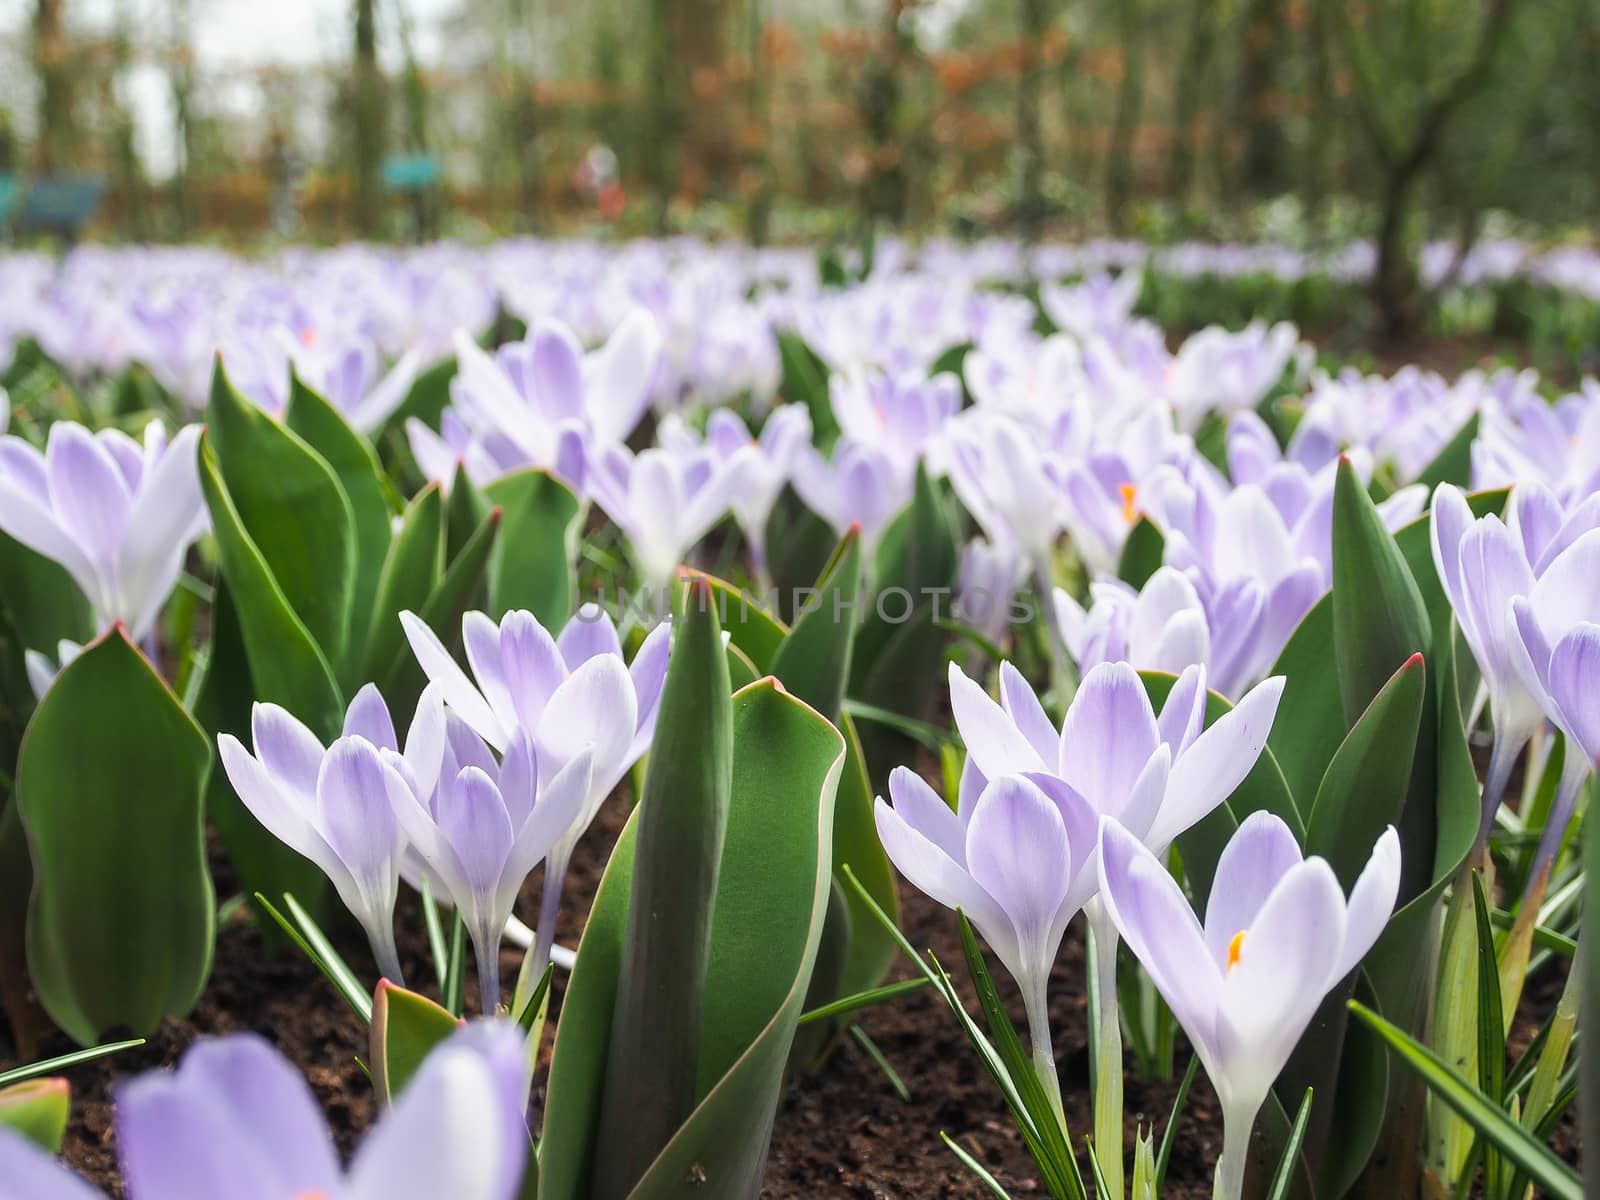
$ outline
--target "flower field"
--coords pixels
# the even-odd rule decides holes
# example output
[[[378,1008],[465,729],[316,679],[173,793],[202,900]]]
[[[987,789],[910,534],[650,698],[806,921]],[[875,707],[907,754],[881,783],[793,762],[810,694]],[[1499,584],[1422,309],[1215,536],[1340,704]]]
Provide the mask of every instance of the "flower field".
[[[203,248],[94,248],[0,259],[0,1199],[525,1200],[875,1196],[1576,1198],[1588,1078],[1577,1014],[1597,996],[1581,942],[1600,725],[1600,382],[1600,255],[1499,240],[1423,248],[1437,336],[1525,348],[1523,358],[1439,372],[1318,346],[1375,268],[1365,242],[1321,254],[1268,245],[884,241],[852,253],[680,240],[285,249],[254,258]]]

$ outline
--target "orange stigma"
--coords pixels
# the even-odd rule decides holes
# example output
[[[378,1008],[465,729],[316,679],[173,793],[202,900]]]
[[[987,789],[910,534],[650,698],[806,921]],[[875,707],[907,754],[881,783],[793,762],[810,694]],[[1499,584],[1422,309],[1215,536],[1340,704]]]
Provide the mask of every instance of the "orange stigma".
[[[308,326],[301,332],[301,340],[303,345],[308,348],[312,348],[316,346],[318,339],[317,331],[315,327]],[[312,1196],[305,1199],[308,1200],[318,1200],[317,1196]]]
[[[1122,514],[1125,521],[1131,525],[1135,522],[1138,514],[1136,505],[1137,489],[1133,483],[1121,483],[1118,488],[1122,503]]]
[[[1228,945],[1226,970],[1230,972],[1239,962],[1246,937],[1246,930],[1241,930],[1233,936]]]

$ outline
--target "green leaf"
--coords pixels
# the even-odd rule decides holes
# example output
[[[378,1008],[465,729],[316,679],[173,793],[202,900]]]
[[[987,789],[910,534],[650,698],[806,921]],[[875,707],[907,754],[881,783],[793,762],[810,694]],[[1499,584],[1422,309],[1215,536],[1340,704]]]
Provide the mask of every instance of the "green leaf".
[[[1430,493],[1441,483],[1449,483],[1465,489],[1471,483],[1471,449],[1478,436],[1481,416],[1475,411],[1434,459],[1416,478],[1413,482],[1426,486]]]
[[[1349,1022],[1345,1013],[1340,1013],[1339,1024],[1344,1032],[1330,1114],[1319,1136],[1322,1143],[1315,1195],[1336,1200],[1348,1193],[1368,1163],[1379,1138],[1385,1115],[1383,1104],[1374,1099],[1388,1094],[1390,1076],[1387,1052],[1382,1042],[1366,1026]],[[1364,970],[1357,973],[1355,997],[1374,1009],[1377,1002],[1371,979]],[[1313,1033],[1327,1022],[1321,1008],[1311,1026]],[[1341,991],[1334,994],[1343,1010],[1345,997]]]
[[[485,499],[502,510],[501,531],[488,567],[490,616],[497,619],[510,609],[527,609],[548,629],[559,630],[575,609],[579,500],[572,490],[545,471],[528,469],[506,475],[485,488]]]
[[[89,1047],[40,1061],[23,1065],[0,1073],[0,1087],[5,1087],[43,1075],[65,1070],[71,1067],[144,1045],[146,1039],[136,1038]]]
[[[1287,1200],[1295,1175],[1295,1166],[1299,1159],[1300,1151],[1312,1114],[1313,1090],[1308,1087],[1301,1102],[1279,1165],[1273,1178],[1266,1200]]]
[[[65,1133],[70,1107],[70,1089],[66,1080],[57,1078],[31,1080],[0,1088],[0,1127],[8,1128],[52,1155],[58,1153]]]
[[[221,570],[235,605],[257,699],[286,707],[323,739],[331,738],[343,721],[343,702],[333,672],[320,646],[288,602],[264,556],[245,527],[223,480],[208,430],[201,438],[199,455],[201,484],[217,540]]]
[[[613,1017],[594,1162],[594,1192],[600,1196],[625,1196],[693,1110],[699,1100],[700,1040],[708,992],[717,986],[707,976],[714,908],[729,811],[732,763],[732,713],[728,673],[713,596],[704,583],[688,585],[685,612],[673,632],[674,642],[660,704],[660,714],[639,805],[626,939],[616,985]]]
[[[261,894],[255,893],[256,902],[324,976],[350,1008],[365,1022],[370,1021],[372,1008],[371,998],[313,918],[292,894],[284,893],[284,906],[290,911],[287,916]]]
[[[929,983],[926,979],[916,978],[876,987],[838,999],[830,1003],[803,1013],[799,1020],[802,1025],[851,1013],[863,1008],[870,1007],[922,989]]]
[[[360,672],[379,579],[391,541],[389,494],[374,450],[329,403],[292,373],[289,399],[285,413],[285,424],[323,458],[333,473],[350,504],[354,542],[354,562],[349,606],[350,626],[338,681],[347,693],[353,693],[366,679]]]
[[[342,662],[350,635],[358,552],[354,510],[328,462],[299,436],[241,397],[229,383],[219,358],[213,377],[205,437],[242,529],[257,549],[286,601],[330,662]]]
[[[438,1004],[419,994],[394,985],[381,978],[373,995],[369,1033],[369,1059],[373,1084],[381,1103],[390,1104],[408,1084],[430,1052],[455,1032],[461,1022]]]
[[[1154,1173],[1154,1192],[1157,1197],[1162,1194],[1180,1117],[1185,1109],[1189,1095],[1200,1066],[1198,1055],[1192,1055],[1174,1100],[1156,1157]]]
[[[859,527],[852,527],[836,548],[814,588],[815,597],[798,616],[774,655],[770,671],[797,697],[837,724],[849,674],[863,581]]]
[[[1424,1081],[1433,1094],[1455,1111],[1510,1160],[1526,1172],[1538,1188],[1555,1200],[1582,1200],[1583,1186],[1580,1177],[1543,1145],[1421,1043],[1401,1029],[1354,1000],[1350,1010],[1386,1041],[1393,1054]]]
[[[42,651],[54,657],[59,641],[63,639],[81,643],[93,635],[94,627],[89,603],[65,569],[0,532],[0,608],[6,615],[6,622],[24,647]]]
[[[379,680],[405,648],[404,632],[397,615],[402,611],[420,611],[439,583],[444,569],[444,510],[441,490],[437,484],[428,484],[410,503],[390,544],[379,577],[370,619],[361,680]]]
[[[1010,1196],[994,1177],[946,1132],[941,1130],[939,1136],[957,1157],[984,1186],[989,1193],[1001,1200],[1011,1200]]]
[[[1164,534],[1146,516],[1141,516],[1129,531],[1119,560],[1117,577],[1135,589],[1141,589],[1163,562],[1165,542]]]
[[[1478,949],[1477,994],[1478,1011],[1479,1089],[1497,1105],[1503,1101],[1505,1043],[1501,1034],[1504,1027],[1501,1013],[1499,977],[1494,936],[1490,922],[1482,875],[1475,869],[1471,874]]]
[[[829,893],[832,804],[844,756],[843,740],[822,718],[768,680],[746,687],[733,698],[733,765],[728,824],[714,908],[707,993],[700,1042],[701,1100],[632,1194],[640,1200],[679,1195],[692,1166],[698,1164],[712,1195],[751,1196],[758,1188],[765,1156],[765,1140],[781,1089],[784,1067],[820,940]],[[596,897],[567,989],[551,1067],[545,1131],[540,1144],[540,1191],[547,1196],[589,1196],[588,1175],[599,1119],[599,1104],[634,868],[634,845],[641,804],[618,841]]]
[[[127,639],[119,625],[88,647],[62,671],[40,704],[24,738],[18,776],[18,807],[33,855],[34,889],[28,923],[28,958],[35,989],[51,1018],[81,1045],[92,1045],[104,1030],[124,1028],[140,1036],[154,1031],[164,1016],[185,1016],[198,1000],[209,970],[214,932],[215,902],[204,847],[204,784],[211,761],[210,744],[176,697]]]
[[[1426,679],[1423,658],[1419,652],[1406,661],[1365,709],[1331,761],[1313,804],[1304,843],[1305,853],[1325,858],[1332,867],[1347,894],[1370,858],[1372,848],[1385,829],[1399,822],[1404,809],[1423,706]]]
[[[799,335],[789,330],[779,330],[778,337],[781,372],[779,394],[785,401],[804,403],[811,415],[816,445],[826,450],[838,436],[839,427],[832,411],[829,390],[829,369],[823,361]]]

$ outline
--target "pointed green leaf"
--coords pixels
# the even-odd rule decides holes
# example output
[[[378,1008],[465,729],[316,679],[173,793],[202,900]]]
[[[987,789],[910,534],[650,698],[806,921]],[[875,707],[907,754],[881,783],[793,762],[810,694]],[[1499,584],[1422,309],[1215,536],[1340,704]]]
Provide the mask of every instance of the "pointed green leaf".
[[[18,781],[19,810],[32,852],[35,881],[28,925],[28,958],[35,989],[50,1016],[78,1043],[90,1046],[104,1030],[124,1028],[141,1035],[154,1031],[164,1016],[183,1016],[195,1005],[209,971],[214,931],[215,901],[204,850],[204,785],[212,754],[204,734],[118,626],[90,646],[62,671],[35,713],[23,744]]]
[[[700,1049],[699,1106],[663,1150],[632,1195],[641,1200],[680,1195],[694,1166],[706,1181],[707,1195],[752,1196],[758,1188],[788,1052],[814,963],[828,900],[832,803],[845,751],[841,737],[821,717],[767,679],[744,689],[733,698],[733,779],[722,867],[718,874]],[[565,996],[551,1070],[545,1130],[540,1145],[541,1195],[592,1196],[587,1177],[599,1122],[599,1099],[612,1021],[612,1002],[623,955],[639,809],[618,841],[595,900]]]
[[[344,705],[330,665],[321,648],[289,603],[258,546],[247,531],[223,480],[208,432],[201,437],[199,457],[201,483],[217,541],[222,574],[230,585],[257,699],[283,705],[321,737],[328,738],[341,726]]]
[[[1472,472],[1471,451],[1479,433],[1480,415],[1475,411],[1434,459],[1412,482],[1426,486],[1430,492],[1441,483],[1449,483],[1464,488],[1470,485]]]
[[[687,588],[685,611],[673,630],[674,642],[660,704],[660,714],[639,805],[626,939],[618,977],[594,1166],[594,1195],[623,1198],[696,1106],[699,1097],[700,1039],[708,988],[715,986],[707,977],[715,899],[727,825],[732,764],[731,690],[714,600],[708,587],[696,581]]]
[[[381,979],[373,995],[369,1036],[369,1061],[373,1085],[381,1103],[390,1104],[406,1086],[432,1050],[456,1031],[462,1022],[432,1000]]]
[[[404,634],[398,615],[401,611],[420,611],[439,583],[444,567],[444,507],[440,486],[429,483],[410,503],[390,544],[380,574],[371,613],[361,680],[379,680],[404,648]]]
[[[1119,560],[1117,577],[1135,589],[1141,589],[1163,562],[1165,539],[1158,527],[1146,516],[1141,516],[1129,531]]]
[[[1329,862],[1347,893],[1353,886],[1383,830],[1399,822],[1406,800],[1424,701],[1426,679],[1423,657],[1419,652],[1406,661],[1365,709],[1332,759],[1316,795],[1304,841],[1305,853],[1322,857]]]
[[[840,542],[814,587],[815,597],[798,616],[776,652],[771,670],[791,693],[837,724],[849,674],[863,582],[859,527],[853,527]]]
[[[510,473],[485,488],[486,501],[502,510],[501,531],[488,567],[489,614],[496,619],[510,609],[527,609],[548,628],[558,631],[575,610],[579,502],[572,490],[545,471],[531,469]]]
[[[286,601],[330,662],[342,662],[349,635],[357,566],[357,535],[352,505],[326,460],[298,435],[241,397],[228,380],[219,359],[214,372],[205,437],[242,529],[256,547]]]

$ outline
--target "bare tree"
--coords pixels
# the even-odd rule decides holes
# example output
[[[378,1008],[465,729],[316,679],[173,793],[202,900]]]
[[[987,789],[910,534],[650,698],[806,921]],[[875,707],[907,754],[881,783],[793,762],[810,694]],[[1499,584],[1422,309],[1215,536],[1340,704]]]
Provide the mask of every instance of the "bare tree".
[[[356,227],[364,234],[374,234],[379,224],[379,173],[385,149],[383,88],[377,59],[376,0],[355,0],[354,23],[354,54],[351,96],[354,183],[353,196]]]

